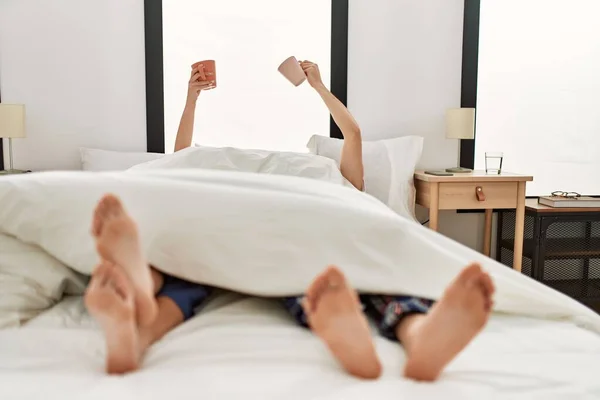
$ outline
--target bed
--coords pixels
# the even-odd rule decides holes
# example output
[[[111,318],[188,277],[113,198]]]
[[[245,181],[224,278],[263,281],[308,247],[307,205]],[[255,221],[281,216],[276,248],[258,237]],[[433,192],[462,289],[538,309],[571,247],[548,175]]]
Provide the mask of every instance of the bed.
[[[333,361],[319,341],[307,331],[297,327],[276,301],[223,292],[215,296],[203,312],[171,333],[149,351],[141,371],[125,377],[108,377],[103,374],[103,340],[94,323],[86,313],[80,297],[69,297],[19,330],[0,331],[0,399],[39,399],[43,398],[84,399],[138,398],[151,399],[178,398],[229,399],[385,399],[392,398],[415,399],[437,398],[464,399],[596,399],[600,397],[600,387],[595,366],[600,356],[600,337],[570,323],[499,315],[494,316],[482,335],[452,363],[439,381],[433,384],[420,384],[401,378],[401,370],[404,356],[400,346],[381,338],[375,339],[384,367],[384,375],[378,381],[364,382],[347,376]]]
[[[600,316],[576,302],[414,222],[409,216],[400,216],[375,198],[351,188],[318,179],[183,168],[199,150],[172,156],[178,161],[170,166],[166,157],[154,161],[156,168],[139,168],[125,172],[51,172],[3,179],[0,183],[0,294],[0,382],[0,399],[39,399],[174,398],[178,397],[276,399],[425,398],[592,399],[600,398],[600,385],[593,365],[600,355]],[[440,381],[428,385],[401,378],[404,355],[399,345],[376,337],[377,348],[384,365],[383,378],[367,383],[347,376],[335,363],[321,343],[308,331],[297,327],[274,297],[300,293],[320,270],[330,262],[340,265],[354,286],[362,292],[410,294],[438,299],[448,282],[469,262],[478,261],[491,273],[498,289],[493,317],[483,333],[447,368]],[[143,245],[150,262],[167,273],[223,288],[197,316],[172,332],[150,350],[141,371],[122,377],[108,377],[103,373],[104,343],[98,328],[85,311],[81,297],[89,274],[97,261],[89,231],[89,218],[99,197],[106,192],[118,193],[139,225]],[[340,180],[332,171],[328,179]],[[260,168],[268,168],[268,163],[259,162]]]

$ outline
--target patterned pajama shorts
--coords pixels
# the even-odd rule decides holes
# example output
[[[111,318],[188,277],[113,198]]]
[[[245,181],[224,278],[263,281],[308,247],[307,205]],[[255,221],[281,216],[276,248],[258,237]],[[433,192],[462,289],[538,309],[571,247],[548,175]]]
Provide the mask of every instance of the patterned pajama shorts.
[[[395,332],[398,325],[405,316],[413,314],[424,314],[428,312],[433,304],[432,300],[425,299],[409,296],[364,295],[361,295],[360,298],[363,308],[374,320],[377,324],[378,329],[381,335],[391,340],[397,340]],[[297,297],[289,297],[282,299],[284,306],[300,325],[308,327],[307,318],[301,304],[304,296]]]

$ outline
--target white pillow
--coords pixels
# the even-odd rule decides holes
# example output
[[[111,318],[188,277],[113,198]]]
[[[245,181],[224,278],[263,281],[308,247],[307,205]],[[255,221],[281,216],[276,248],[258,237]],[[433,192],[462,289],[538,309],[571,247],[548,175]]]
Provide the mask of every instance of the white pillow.
[[[415,218],[415,189],[413,179],[416,166],[420,159],[424,141],[422,137],[414,136],[407,136],[377,141],[363,141],[363,159],[365,178],[365,191],[386,204],[397,213],[406,217]],[[315,135],[310,140],[307,145],[311,153],[331,158],[339,167],[343,140]]]
[[[138,164],[157,159],[165,155],[163,154],[155,153],[133,152],[123,152],[86,148],[80,148],[82,169],[85,171],[119,171],[126,170]]]
[[[350,184],[343,177],[334,160],[324,157],[308,153],[281,152],[264,150],[241,149],[228,147],[222,148],[197,146],[182,150],[159,159],[135,166],[129,170],[152,169],[179,169],[194,168],[246,172],[261,173],[302,177],[340,184]]]
[[[0,305],[0,329],[19,326],[38,315],[60,301],[64,294],[83,295],[87,280],[36,246],[24,243],[12,237],[0,233],[0,245],[2,257],[0,257],[0,291],[2,295]]]

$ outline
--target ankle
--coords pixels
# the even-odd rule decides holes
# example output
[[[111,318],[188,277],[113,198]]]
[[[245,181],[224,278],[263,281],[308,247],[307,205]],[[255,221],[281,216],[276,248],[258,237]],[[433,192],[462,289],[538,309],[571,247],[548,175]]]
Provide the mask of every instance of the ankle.
[[[414,337],[417,336],[423,322],[427,314],[412,314],[404,317],[397,326],[395,332],[396,337],[400,343],[402,343],[405,348],[412,342]]]

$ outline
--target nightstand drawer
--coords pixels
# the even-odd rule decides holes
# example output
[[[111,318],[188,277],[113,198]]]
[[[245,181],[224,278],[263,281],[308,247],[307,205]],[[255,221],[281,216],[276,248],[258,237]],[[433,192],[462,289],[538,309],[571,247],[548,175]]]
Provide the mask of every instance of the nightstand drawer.
[[[439,183],[439,209],[444,210],[469,209],[491,209],[516,208],[517,202],[518,183],[514,182],[475,182],[471,183]],[[477,193],[480,187],[485,199],[479,200]]]

